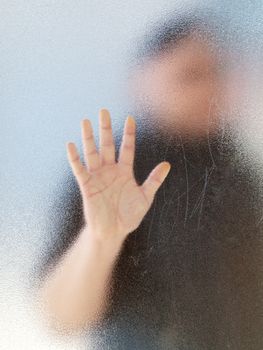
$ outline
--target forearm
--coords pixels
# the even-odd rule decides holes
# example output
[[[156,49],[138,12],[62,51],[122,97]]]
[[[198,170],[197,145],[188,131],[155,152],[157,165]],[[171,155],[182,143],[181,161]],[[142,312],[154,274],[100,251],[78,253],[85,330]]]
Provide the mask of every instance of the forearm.
[[[94,234],[90,233],[86,226],[81,231],[77,240],[70,248],[63,257],[49,276],[45,280],[41,289],[41,299],[44,303],[44,309],[55,323],[63,328],[74,330],[91,325],[101,317],[107,305],[108,294],[112,270],[123,243],[123,240],[110,241],[100,242],[94,239]]]

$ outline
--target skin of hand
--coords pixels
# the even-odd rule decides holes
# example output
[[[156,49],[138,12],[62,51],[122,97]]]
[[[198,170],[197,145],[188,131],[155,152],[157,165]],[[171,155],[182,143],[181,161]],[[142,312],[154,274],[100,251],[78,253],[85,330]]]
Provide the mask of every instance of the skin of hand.
[[[74,143],[67,143],[67,153],[69,161],[80,188],[83,202],[85,223],[76,241],[61,259],[52,272],[43,282],[39,297],[49,324],[52,330],[57,329],[59,333],[78,332],[97,323],[103,315],[107,307],[110,294],[110,280],[113,267],[124,241],[128,234],[138,227],[147,211],[150,207],[156,192],[164,180],[170,168],[170,164],[166,162],[158,164],[152,171],[142,186],[138,186],[133,176],[133,166],[135,142],[135,120],[130,116],[126,119],[123,137],[118,163],[115,162],[115,151],[112,133],[110,115],[107,109],[101,109],[99,114],[100,120],[100,155],[96,150],[90,121],[86,119],[82,120],[82,137],[86,166],[81,163],[80,158]]]
[[[165,161],[158,164],[150,173],[148,177],[140,187],[134,178],[133,167],[135,148],[135,133],[136,126],[134,118],[129,114],[125,121],[124,130],[118,160],[118,162],[115,161],[115,147],[112,130],[110,112],[105,108],[99,109],[100,145],[100,153],[97,152],[90,119],[81,119],[82,139],[83,147],[86,166],[82,164],[76,147],[74,143],[68,142],[66,146],[68,160],[80,189],[83,203],[85,222],[89,228],[90,232],[94,232],[96,235],[95,239],[101,241],[110,240],[116,238],[125,239],[127,235],[136,229],[151,206],[154,198],[155,194],[163,182],[169,172],[171,165]]]

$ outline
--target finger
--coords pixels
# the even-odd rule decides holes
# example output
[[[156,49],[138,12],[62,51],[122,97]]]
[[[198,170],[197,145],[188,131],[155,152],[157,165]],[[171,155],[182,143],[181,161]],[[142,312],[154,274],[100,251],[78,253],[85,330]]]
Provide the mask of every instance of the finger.
[[[151,172],[148,177],[141,186],[142,189],[149,204],[151,204],[157,191],[162,184],[164,180],[168,174],[170,170],[171,166],[168,162],[163,162],[159,164],[158,164]]]
[[[110,164],[115,164],[115,146],[112,131],[111,121],[110,114],[108,110],[104,108],[102,108],[99,112],[100,135],[100,155],[101,165],[107,164],[112,165]]]
[[[132,170],[133,168],[134,159],[135,147],[135,135],[136,125],[135,121],[133,117],[129,115],[126,119],[125,123],[123,136],[122,139],[118,161],[121,164],[127,166]]]
[[[90,178],[90,175],[85,167],[82,163],[79,156],[77,149],[74,143],[70,142],[68,142],[66,146],[67,150],[67,156],[74,175],[81,189],[83,185],[87,183]]]
[[[82,139],[84,154],[85,162],[89,171],[93,171],[97,170],[100,166],[100,160],[99,155],[97,151],[95,142],[91,123],[89,119],[83,119],[81,122],[82,135]]]

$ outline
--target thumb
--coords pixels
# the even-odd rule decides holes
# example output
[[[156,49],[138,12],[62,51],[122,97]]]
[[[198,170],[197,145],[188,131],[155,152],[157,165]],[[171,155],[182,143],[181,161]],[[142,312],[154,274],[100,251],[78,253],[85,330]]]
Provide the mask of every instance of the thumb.
[[[152,203],[152,202],[154,198],[155,194],[164,181],[169,172],[171,167],[170,163],[165,161],[166,162],[159,163],[151,172],[148,177],[141,186],[142,189],[148,201],[148,202]]]

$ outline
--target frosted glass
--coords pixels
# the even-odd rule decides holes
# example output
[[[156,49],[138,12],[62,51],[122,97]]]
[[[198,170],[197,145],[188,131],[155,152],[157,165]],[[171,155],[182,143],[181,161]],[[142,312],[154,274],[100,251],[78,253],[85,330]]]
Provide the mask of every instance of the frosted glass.
[[[0,27],[1,53],[0,57],[1,135],[0,156],[2,161],[1,182],[1,314],[0,349],[175,349],[184,350],[209,349],[258,350],[263,348],[263,244],[262,240],[263,206],[262,79],[263,10],[261,1],[124,1],[77,1],[0,1],[1,20]],[[99,325],[61,333],[47,324],[45,307],[39,303],[37,291],[42,281],[78,241],[80,231],[86,224],[81,192],[67,158],[66,142],[75,142],[84,165],[85,161],[81,137],[81,119],[90,118],[97,147],[100,141],[99,108],[107,108],[110,113],[117,161],[119,155],[125,120],[129,114],[136,120],[136,144],[133,170],[136,181],[141,187],[155,166],[164,161],[170,162],[171,169],[157,191],[139,226],[128,235],[115,262],[109,283],[111,293],[106,311]],[[72,286],[67,285],[55,302],[61,302]],[[78,295],[76,290],[68,306],[68,312],[73,309]]]

